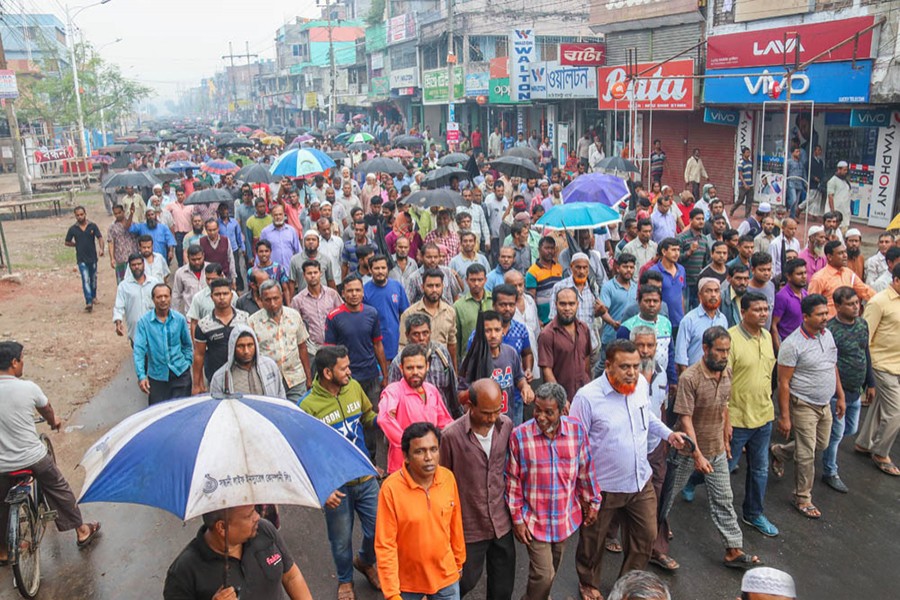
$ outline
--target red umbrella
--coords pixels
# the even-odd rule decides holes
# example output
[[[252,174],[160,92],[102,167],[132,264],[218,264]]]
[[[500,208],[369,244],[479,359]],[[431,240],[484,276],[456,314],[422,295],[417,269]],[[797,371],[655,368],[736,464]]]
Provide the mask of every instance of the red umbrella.
[[[93,155],[89,157],[89,161],[96,163],[109,165],[115,162],[115,158],[108,155],[99,154],[97,155]]]
[[[212,160],[205,163],[200,167],[202,171],[219,175],[224,175],[228,173],[236,173],[240,168],[234,163],[227,160]]]
[[[405,149],[400,148],[396,148],[387,152],[385,155],[392,158],[407,159],[413,158],[413,153]]]
[[[246,126],[247,125],[241,125],[235,129],[236,132],[243,133],[249,133],[253,130],[251,128]]]
[[[164,156],[163,161],[166,163],[180,161],[186,161],[191,159],[191,154],[184,150],[178,150],[169,153]]]

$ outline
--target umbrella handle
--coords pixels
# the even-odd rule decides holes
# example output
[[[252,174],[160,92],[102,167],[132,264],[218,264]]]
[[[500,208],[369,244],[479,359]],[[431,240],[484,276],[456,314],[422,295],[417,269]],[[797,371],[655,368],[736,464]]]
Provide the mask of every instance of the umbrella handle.
[[[225,562],[223,576],[223,589],[227,589],[228,585],[228,578],[230,565],[229,562],[228,535],[228,510],[226,507],[225,512],[225,517],[223,521],[224,527],[224,543],[225,549],[224,560]]]

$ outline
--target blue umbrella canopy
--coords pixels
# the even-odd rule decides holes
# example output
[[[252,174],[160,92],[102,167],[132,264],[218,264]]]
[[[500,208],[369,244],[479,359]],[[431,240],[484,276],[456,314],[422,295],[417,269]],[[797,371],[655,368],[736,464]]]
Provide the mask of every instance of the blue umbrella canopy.
[[[578,202],[600,203],[612,207],[617,206],[626,201],[630,196],[630,192],[625,181],[618,177],[602,173],[591,173],[578,176],[563,190],[562,196],[565,203]]]
[[[279,156],[270,168],[270,172],[274,175],[293,177],[302,177],[319,174],[336,166],[336,162],[323,152],[312,148],[298,148],[290,150]]]
[[[573,202],[554,206],[537,221],[536,225],[552,230],[571,230],[601,227],[620,221],[620,214],[614,209],[599,202]]]

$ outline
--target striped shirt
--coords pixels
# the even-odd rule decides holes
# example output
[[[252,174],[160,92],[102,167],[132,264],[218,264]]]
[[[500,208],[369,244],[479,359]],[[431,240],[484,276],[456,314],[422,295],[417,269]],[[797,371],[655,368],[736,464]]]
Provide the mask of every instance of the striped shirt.
[[[753,182],[752,172],[753,174],[753,164],[752,160],[741,158],[738,167],[741,183],[743,185],[752,186]]]
[[[548,269],[542,266],[540,262],[536,262],[527,271],[525,277],[525,287],[529,290],[536,290],[536,295],[535,297],[539,318],[542,324],[546,324],[550,319],[550,307],[553,302],[553,288],[556,283],[562,280],[562,268],[559,263],[553,262]]]
[[[651,175],[661,176],[663,172],[666,155],[662,150],[652,152],[650,156],[650,167]]]
[[[506,469],[507,479],[507,499],[513,523],[524,524],[536,540],[548,542],[561,542],[571,536],[582,523],[582,512],[579,500],[590,503],[597,510],[601,501],[600,490],[592,464],[590,447],[584,427],[576,420],[561,415],[556,436],[552,439],[544,434],[533,419],[514,429],[509,442],[509,452]]]

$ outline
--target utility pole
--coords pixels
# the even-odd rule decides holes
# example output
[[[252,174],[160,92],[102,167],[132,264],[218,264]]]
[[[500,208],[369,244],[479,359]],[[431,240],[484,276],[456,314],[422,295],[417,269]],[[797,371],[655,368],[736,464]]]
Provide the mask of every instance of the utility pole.
[[[448,52],[447,56],[448,74],[448,124],[455,121],[454,88],[454,70],[457,63],[457,58],[455,54],[454,33],[454,0],[447,0],[448,6]]]
[[[247,49],[245,54],[234,54],[232,42],[229,42],[229,55],[222,55],[222,60],[226,59],[230,60],[231,72],[232,97],[236,114],[239,108],[238,103],[237,90],[234,59],[246,58],[249,67],[250,62],[250,58],[254,58],[258,55],[249,53],[249,42],[246,42],[246,47]]]
[[[333,38],[332,5],[326,0],[326,7],[328,27],[330,64],[330,90],[329,113],[329,125],[335,124],[336,105],[337,101],[336,92],[336,63],[333,42]]]
[[[30,196],[33,192],[28,178],[27,165],[23,148],[21,135],[15,111],[14,103],[14,99],[6,99],[4,102],[8,123],[10,130],[17,177],[19,182],[20,192],[21,196]],[[0,70],[6,70],[8,66],[3,43],[2,36],[0,36]]]

